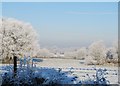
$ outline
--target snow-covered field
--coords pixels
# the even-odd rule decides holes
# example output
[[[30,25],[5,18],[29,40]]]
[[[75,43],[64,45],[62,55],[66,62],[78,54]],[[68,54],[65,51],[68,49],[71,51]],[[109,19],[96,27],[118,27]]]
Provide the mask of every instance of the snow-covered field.
[[[118,67],[108,66],[102,66],[88,65],[90,66],[82,64],[83,63],[85,62],[80,60],[66,59],[57,59],[53,58],[55,59],[51,58],[53,59],[43,59],[43,62],[36,63],[36,66],[39,67],[39,66],[41,67],[56,68],[56,69],[58,68],[62,68],[63,71],[67,71],[69,70],[73,71],[74,74],[78,76],[80,80],[83,80],[89,77],[86,77],[86,74],[89,74],[90,76],[94,75],[96,71],[95,68],[97,69],[101,68],[102,69],[107,69],[107,73],[109,74],[106,74],[107,79],[110,81],[110,84],[117,84],[118,82]]]
[[[38,66],[38,68],[41,67],[46,69],[49,68],[53,68],[57,69],[61,68],[63,72],[69,71],[73,72],[74,75],[77,76],[80,81],[83,81],[87,79],[91,79],[95,78],[93,77],[96,73],[96,69],[102,68],[100,69],[105,69],[107,70],[107,74],[104,76],[106,76],[108,81],[110,81],[110,84],[118,84],[118,67],[108,66],[101,66],[89,65],[89,66],[84,64],[84,61],[79,60],[67,59],[57,59],[53,58],[51,59],[43,59],[43,61],[41,62],[35,62],[37,68]],[[0,67],[2,66],[4,65],[0,65]],[[0,71],[4,72],[1,70],[0,70]]]

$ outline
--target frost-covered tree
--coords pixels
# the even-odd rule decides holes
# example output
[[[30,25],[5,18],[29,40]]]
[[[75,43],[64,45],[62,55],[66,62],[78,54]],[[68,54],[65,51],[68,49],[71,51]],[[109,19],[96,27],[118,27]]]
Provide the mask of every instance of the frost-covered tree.
[[[106,56],[106,61],[110,63],[110,62],[114,63],[118,63],[118,42],[116,40],[113,44],[113,46],[107,49]]]
[[[88,65],[97,65],[98,64],[96,60],[92,59],[95,57],[90,56],[86,56],[85,59],[85,64]]]
[[[77,55],[76,59],[84,59],[87,55],[87,49],[85,47],[81,47],[83,48],[78,49],[76,53]]]
[[[89,47],[89,55],[93,57],[94,60],[97,60],[98,64],[102,64],[105,60],[104,60],[106,56],[106,48],[103,42],[104,41],[95,41],[97,42],[93,42]]]
[[[0,56],[2,52],[2,36],[4,35],[0,34]],[[2,27],[2,19],[0,19],[0,29]],[[0,61],[2,60],[2,58],[0,58]],[[0,30],[1,31],[1,30]],[[1,33],[1,32],[0,32]]]
[[[37,38],[38,36],[31,24],[27,23],[11,18],[2,18],[0,24],[2,24],[2,27],[0,27],[0,58],[5,59],[3,60],[7,59],[7,60],[11,58],[15,55],[19,57],[23,57],[25,55],[30,55],[31,57],[36,55],[37,51],[39,48],[38,38]]]
[[[117,63],[118,61],[118,53],[116,52],[116,48],[115,47],[111,47],[107,49],[106,56],[106,61],[110,63],[111,62]]]
[[[48,49],[44,48],[43,49],[39,49],[39,52],[37,53],[37,57],[48,57],[46,58],[50,57],[54,57],[55,56],[54,53],[50,52]]]

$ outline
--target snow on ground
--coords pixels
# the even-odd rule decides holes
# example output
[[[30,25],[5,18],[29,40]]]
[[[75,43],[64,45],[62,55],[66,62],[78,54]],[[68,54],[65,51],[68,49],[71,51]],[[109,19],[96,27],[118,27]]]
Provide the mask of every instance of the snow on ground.
[[[71,59],[57,59],[53,58],[51,59],[43,59],[43,62],[36,63],[36,66],[39,67],[39,66],[41,67],[56,68],[56,69],[58,68],[62,68],[62,71],[67,71],[71,69],[71,71],[73,71],[75,75],[76,75],[78,76],[80,80],[82,80],[86,79],[86,74],[89,74],[91,76],[96,73],[96,70],[93,69],[97,68],[96,69],[102,68],[100,69],[107,69],[107,73],[108,73],[106,76],[108,80],[109,80],[111,84],[117,84],[118,82],[118,67],[116,67],[110,66],[112,67],[108,66],[102,66],[88,65],[90,66],[86,65],[80,63],[84,63],[84,61]]]
[[[82,64],[83,63],[85,62],[80,60],[66,59],[57,59],[53,58],[51,59],[43,59],[43,61],[41,62],[35,62],[36,66],[36,67],[49,68],[53,68],[57,69],[61,68],[63,72],[64,71],[70,71],[71,69],[71,73],[72,71],[74,75],[78,77],[80,81],[83,81],[90,77],[92,78],[94,74],[95,76],[96,70],[96,69],[100,69],[99,68],[103,69],[107,69],[107,73],[106,76],[108,81],[109,79],[111,85],[112,84],[118,84],[118,67],[102,66],[88,65],[90,66]],[[4,66],[2,65],[0,65],[0,66]],[[86,75],[89,74],[89,76]]]

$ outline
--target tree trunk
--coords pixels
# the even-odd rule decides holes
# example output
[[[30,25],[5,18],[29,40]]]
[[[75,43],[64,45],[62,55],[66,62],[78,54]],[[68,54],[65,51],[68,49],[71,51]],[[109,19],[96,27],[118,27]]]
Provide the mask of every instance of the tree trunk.
[[[14,78],[16,76],[17,70],[17,56],[14,56]]]

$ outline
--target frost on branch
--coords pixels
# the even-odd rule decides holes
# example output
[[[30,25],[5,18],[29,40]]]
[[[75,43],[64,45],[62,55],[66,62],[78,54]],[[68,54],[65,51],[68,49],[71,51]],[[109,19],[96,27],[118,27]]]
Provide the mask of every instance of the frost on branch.
[[[0,43],[0,56],[3,61],[6,60],[8,60],[14,56],[12,55],[15,55],[19,57],[23,57],[25,55],[35,56],[37,52],[38,48],[39,50],[38,38],[37,38],[38,36],[34,29],[31,25],[31,24],[20,21],[15,19],[9,18],[2,18],[0,24],[2,24],[2,27],[0,27],[0,40],[1,38]]]

